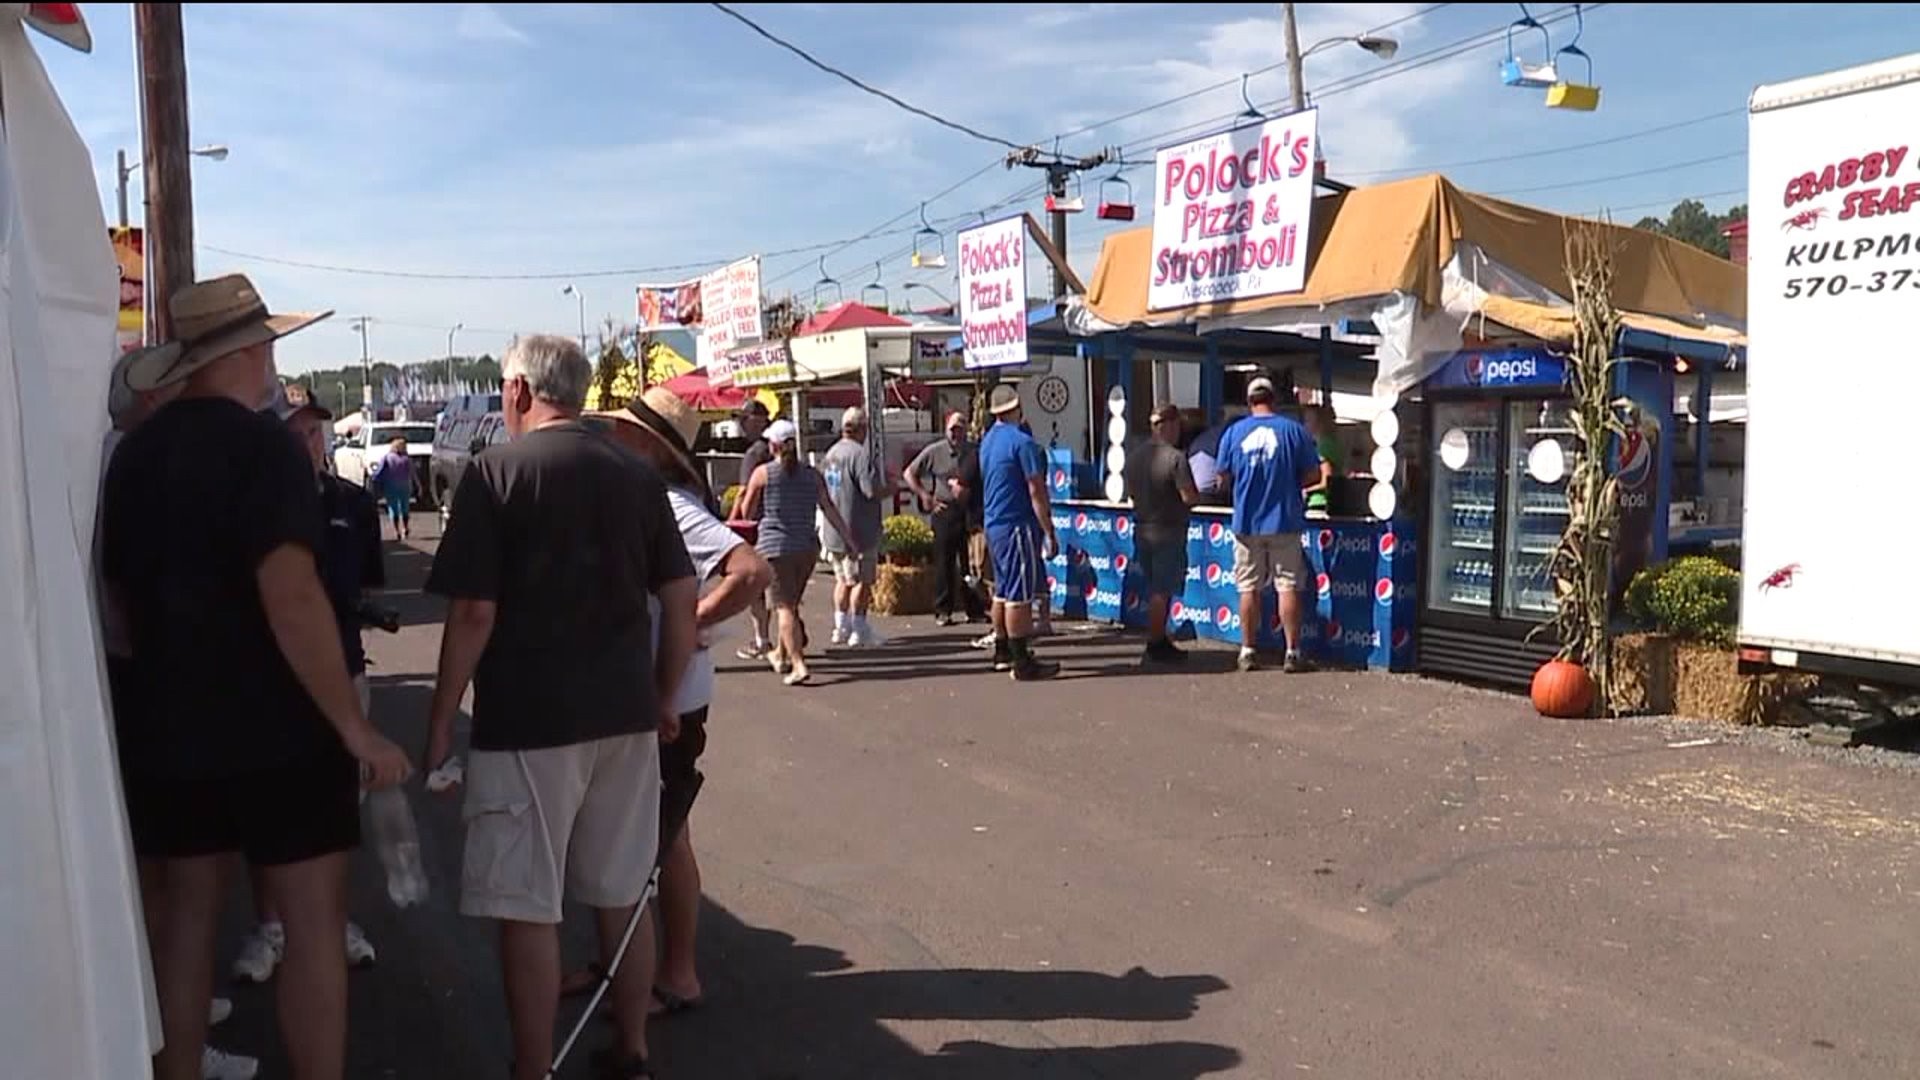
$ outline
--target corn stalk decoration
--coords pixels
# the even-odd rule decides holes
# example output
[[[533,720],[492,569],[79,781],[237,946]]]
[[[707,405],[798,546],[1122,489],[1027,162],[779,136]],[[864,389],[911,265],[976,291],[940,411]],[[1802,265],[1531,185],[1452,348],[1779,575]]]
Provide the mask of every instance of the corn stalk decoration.
[[[1594,681],[1596,708],[1605,708],[1612,697],[1610,606],[1612,557],[1620,520],[1617,477],[1612,476],[1610,442],[1627,434],[1620,411],[1631,403],[1612,398],[1615,348],[1621,328],[1619,315],[1612,302],[1613,259],[1606,229],[1589,223],[1570,226],[1566,239],[1565,257],[1574,310],[1573,350],[1568,369],[1572,428],[1577,443],[1567,484],[1569,520],[1548,567],[1555,583],[1556,613],[1539,631],[1553,630],[1560,643],[1558,658],[1580,663]]]

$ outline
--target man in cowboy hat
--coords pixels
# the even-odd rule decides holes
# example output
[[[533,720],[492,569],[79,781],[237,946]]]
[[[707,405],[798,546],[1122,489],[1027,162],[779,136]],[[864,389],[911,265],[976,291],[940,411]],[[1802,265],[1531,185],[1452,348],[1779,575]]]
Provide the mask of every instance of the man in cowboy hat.
[[[603,961],[610,959],[643,898],[655,863],[661,807],[659,741],[673,742],[680,724],[672,708],[695,648],[695,567],[672,520],[665,483],[654,470],[584,424],[580,415],[593,369],[573,339],[533,334],[519,338],[502,359],[502,412],[511,441],[476,455],[454,493],[452,517],[434,561],[426,590],[450,598],[429,720],[428,764],[439,770],[451,756],[455,721],[468,684],[474,686],[470,761],[465,771],[467,827],[460,904],[463,915],[497,921],[518,1080],[546,1077],[553,1055],[555,1004],[563,986],[558,925],[566,896],[595,909]],[[622,964],[611,990],[620,1039],[608,1076],[647,1076],[645,1029],[652,974],[645,963]]]
[[[691,452],[701,421],[697,411],[670,391],[655,386],[621,410],[588,414],[605,425],[611,438],[642,456],[667,481],[669,502],[701,587],[694,617],[701,637],[672,708],[680,717],[680,737],[662,748],[661,875],[658,909],[663,928],[654,989],[656,1011],[674,1013],[699,1006],[703,996],[694,958],[700,891],[699,871],[686,821],[703,779],[696,762],[706,746],[706,723],[713,694],[714,668],[705,637],[716,627],[740,614],[772,584],[773,568],[748,543],[719,519],[712,497]],[[652,948],[651,911],[636,940],[640,948]],[[569,990],[591,989],[592,979],[574,978]]]
[[[315,563],[324,525],[308,459],[276,419],[256,412],[278,392],[273,341],[326,315],[273,315],[245,276],[232,275],[186,286],[168,300],[175,339],[140,354],[127,365],[126,384],[136,395],[178,385],[179,395],[124,438],[106,478],[103,568],[113,600],[126,615],[139,713],[119,744],[129,817],[146,904],[165,1043],[154,1064],[158,1080],[199,1080],[212,986],[214,935],[222,903],[222,857],[237,851],[260,869],[286,925],[286,960],[278,990],[285,1038],[296,1076],[341,1078],[346,1033],[345,890],[347,852],[359,844],[359,788],[400,783],[411,771],[406,756],[369,723],[348,672],[334,615]]]

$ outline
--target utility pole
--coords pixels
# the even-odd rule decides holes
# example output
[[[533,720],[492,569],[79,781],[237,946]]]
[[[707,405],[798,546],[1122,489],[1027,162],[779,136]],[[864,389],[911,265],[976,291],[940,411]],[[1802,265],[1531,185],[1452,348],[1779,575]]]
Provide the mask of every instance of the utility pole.
[[[1294,3],[1286,2],[1282,3],[1286,57],[1292,111],[1296,113],[1305,110],[1306,102],[1302,67],[1303,59],[1297,31]]]
[[[187,83],[181,3],[141,3],[133,5],[143,127],[143,158],[147,171],[145,182],[145,248],[150,268],[147,277],[148,314],[146,338],[149,343],[167,339],[172,334],[167,299],[195,278]]]
[[[1068,181],[1076,173],[1092,170],[1121,157],[1119,148],[1110,148],[1082,158],[1066,158],[1056,153],[1046,155],[1033,146],[1009,153],[1005,160],[1006,168],[1023,167],[1038,169],[1045,172],[1050,205],[1054,207],[1050,212],[1050,235],[1053,243],[1064,258],[1067,248],[1068,236],[1066,219],[1067,211],[1060,207],[1068,192]],[[1065,297],[1068,291],[1068,283],[1056,267],[1052,275],[1052,298],[1057,301]]]
[[[362,404],[362,423],[371,423],[373,419],[374,394],[372,386],[368,329],[372,319],[366,316],[360,316],[349,321],[349,328],[359,332],[362,344],[363,383]]]

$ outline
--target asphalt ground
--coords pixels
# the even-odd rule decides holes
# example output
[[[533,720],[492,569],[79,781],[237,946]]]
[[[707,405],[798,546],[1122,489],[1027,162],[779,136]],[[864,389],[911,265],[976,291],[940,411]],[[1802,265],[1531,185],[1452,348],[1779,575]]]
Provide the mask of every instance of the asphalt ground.
[[[1055,683],[1014,685],[965,644],[972,630],[886,619],[892,645],[820,659],[814,686],[788,690],[765,667],[723,663],[694,830],[707,899],[700,938],[706,1006],[653,1026],[662,1076],[721,1080],[1286,1077],[1896,1077],[1920,1075],[1920,1032],[1911,1021],[1920,978],[1920,892],[1905,893],[1920,832],[1920,794],[1910,773],[1662,724],[1542,721],[1517,698],[1422,679],[1361,673],[1233,674],[1231,652],[1200,649],[1185,672],[1143,672],[1137,636],[1072,627],[1040,648],[1067,668]],[[381,952],[378,966],[352,976],[351,1077],[504,1077],[509,1042],[491,934],[454,911],[461,837],[458,804],[412,791],[434,894],[424,908],[393,910],[370,851],[355,860],[354,913]],[[439,604],[418,592],[434,542],[424,519],[411,549],[389,548],[401,633],[371,637],[376,720],[406,746],[420,745],[438,641]],[[283,1076],[268,988],[241,988],[216,1045],[263,1056],[263,1076]],[[810,591],[816,640],[824,640],[828,578]],[[567,925],[571,959],[587,958],[584,918]],[[244,920],[237,893],[222,965]]]

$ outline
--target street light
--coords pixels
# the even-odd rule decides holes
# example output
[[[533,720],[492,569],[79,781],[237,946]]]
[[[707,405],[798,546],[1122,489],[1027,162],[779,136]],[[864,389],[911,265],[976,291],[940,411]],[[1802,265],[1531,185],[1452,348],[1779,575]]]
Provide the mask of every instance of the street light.
[[[1284,31],[1292,110],[1296,112],[1304,110],[1306,101],[1301,62],[1307,57],[1323,49],[1342,44],[1353,43],[1383,61],[1391,59],[1397,52],[1398,43],[1395,39],[1372,35],[1346,35],[1328,38],[1303,51],[1299,48],[1294,3],[1283,3]]]
[[[121,228],[129,227],[128,184],[130,176],[142,166],[142,162],[128,163],[125,149],[117,150],[117,187],[118,221]],[[230,149],[224,144],[212,144],[189,151],[191,155],[218,161],[226,160]]]
[[[451,394],[455,382],[454,373],[454,338],[457,332],[464,328],[464,323],[457,323],[449,329],[447,341],[447,377],[448,393]]]
[[[575,297],[578,302],[579,312],[579,339],[581,348],[584,354],[586,347],[586,339],[584,313],[584,295],[572,284],[568,284],[561,290],[563,295],[570,295]]]
[[[955,306],[953,301],[943,293],[931,286],[921,282],[909,281],[902,287],[908,291],[918,289],[926,291],[931,293],[951,309]]]

